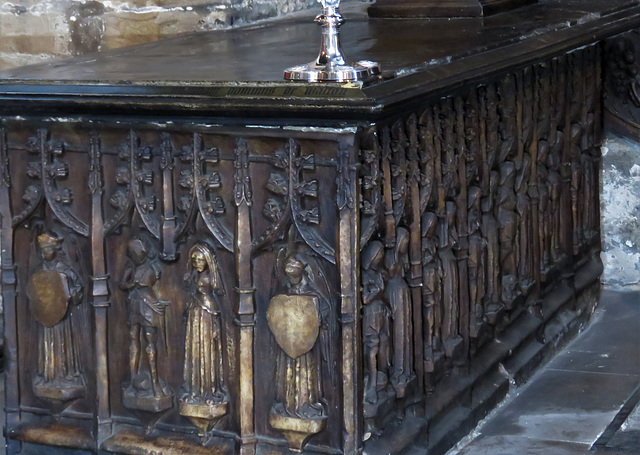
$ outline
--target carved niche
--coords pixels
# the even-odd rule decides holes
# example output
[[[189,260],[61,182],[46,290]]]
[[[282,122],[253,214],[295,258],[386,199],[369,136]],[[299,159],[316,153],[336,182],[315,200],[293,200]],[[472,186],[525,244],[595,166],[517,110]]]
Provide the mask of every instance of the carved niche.
[[[327,363],[331,349],[330,327],[334,304],[319,258],[313,253],[300,246],[293,245],[279,250],[276,265],[277,288],[281,290],[271,298],[267,312],[267,320],[279,349],[277,354],[275,372],[276,394],[269,416],[270,425],[284,434],[292,451],[301,451],[307,439],[325,428],[328,415],[323,385],[323,365]]]
[[[120,288],[127,293],[127,303],[129,338],[129,382],[123,385],[122,396],[125,407],[136,410],[157,413],[173,407],[173,390],[160,375],[158,369],[158,359],[160,343],[164,340],[165,350],[168,350],[167,322],[165,316],[169,302],[161,299],[157,294],[156,283],[160,280],[162,268],[157,258],[157,252],[149,240],[143,236],[136,236],[129,241],[127,247],[128,260],[120,279]]]
[[[221,319],[221,309],[226,292],[214,250],[205,243],[197,243],[189,250],[187,272],[184,277],[189,293],[184,315],[186,326],[182,395],[179,401],[180,414],[188,418],[203,434],[209,432],[221,418],[228,413],[229,395],[224,372],[225,357],[223,325]]]
[[[37,374],[33,379],[33,388],[35,396],[47,400],[65,402],[85,396],[85,378],[82,372],[79,354],[80,342],[71,314],[76,306],[84,301],[84,284],[77,269],[67,255],[63,237],[51,230],[47,230],[36,236],[35,245],[40,260],[39,264],[30,275],[27,290],[30,312],[39,325],[38,336]]]

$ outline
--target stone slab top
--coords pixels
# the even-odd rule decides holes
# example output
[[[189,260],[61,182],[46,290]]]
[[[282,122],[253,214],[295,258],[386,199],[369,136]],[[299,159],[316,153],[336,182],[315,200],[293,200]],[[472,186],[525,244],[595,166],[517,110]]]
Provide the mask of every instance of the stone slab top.
[[[312,20],[319,8],[252,26],[194,34],[99,53],[7,70],[0,73],[0,114],[43,113],[55,114],[120,112],[131,114],[179,113],[200,116],[306,117],[375,120],[430,97],[548,58],[640,26],[640,3],[636,0],[542,0],[514,11],[484,18],[434,19],[371,19],[366,16],[366,3],[347,1],[340,8],[347,21],[340,29],[344,55],[353,60],[371,60],[379,62],[383,71],[382,79],[372,84],[303,83],[283,81],[284,68],[314,60],[319,49],[320,29]]]

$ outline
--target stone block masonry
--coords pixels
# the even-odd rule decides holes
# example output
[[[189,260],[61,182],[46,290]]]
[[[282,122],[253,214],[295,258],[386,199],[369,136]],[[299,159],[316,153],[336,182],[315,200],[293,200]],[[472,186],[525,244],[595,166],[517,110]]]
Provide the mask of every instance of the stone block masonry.
[[[601,202],[603,241],[603,250],[602,257],[605,267],[602,279],[607,286],[612,287],[640,288],[640,144],[611,133],[607,136],[603,149],[603,165]]]
[[[304,9],[315,4],[314,0],[134,0],[91,0],[83,1],[61,0],[16,0],[0,4],[0,70],[37,63],[56,57],[74,55],[154,41],[160,38],[174,36],[186,33],[238,26]]]

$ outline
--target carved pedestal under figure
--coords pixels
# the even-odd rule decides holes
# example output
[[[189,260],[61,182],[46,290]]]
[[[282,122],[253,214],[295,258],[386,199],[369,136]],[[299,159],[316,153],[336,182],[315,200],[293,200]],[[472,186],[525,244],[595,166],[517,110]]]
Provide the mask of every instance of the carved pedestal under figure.
[[[203,433],[210,431],[214,426],[228,411],[228,394],[224,378],[222,339],[223,341],[219,299],[225,292],[215,254],[209,246],[199,243],[191,248],[189,256],[189,271],[185,276],[185,280],[188,284],[190,293],[185,313],[187,325],[185,341],[185,351],[183,392],[179,404],[180,414],[188,418]]]
[[[320,270],[314,270],[314,264],[310,263],[305,253],[294,253],[284,259],[283,276],[285,291],[274,296],[270,301],[267,313],[268,324],[280,349],[276,361],[276,400],[271,409],[269,420],[271,426],[284,434],[292,451],[301,451],[308,438],[324,429],[327,417],[327,405],[323,395],[321,367],[321,348],[328,345],[329,341],[322,327],[327,327],[331,307],[325,285],[317,282],[325,276]]]
[[[77,341],[74,332],[69,304],[76,305],[82,301],[83,289],[79,275],[71,265],[67,263],[62,251],[63,239],[53,232],[45,232],[37,237],[37,246],[42,263],[29,279],[27,290],[31,314],[39,324],[38,359],[37,374],[33,380],[34,394],[40,398],[63,402],[82,397],[85,392],[84,378],[80,370]]]
[[[173,407],[173,391],[159,378],[157,356],[158,331],[165,328],[165,310],[168,303],[159,299],[154,287],[160,276],[161,270],[151,246],[142,238],[133,238],[128,245],[128,255],[130,259],[124,270],[120,284],[121,288],[128,292],[127,302],[129,317],[130,344],[129,349],[129,366],[131,382],[123,386],[123,403],[127,408],[156,413]],[[142,364],[141,357],[146,357],[147,369]],[[145,356],[141,352],[141,344],[145,345]]]

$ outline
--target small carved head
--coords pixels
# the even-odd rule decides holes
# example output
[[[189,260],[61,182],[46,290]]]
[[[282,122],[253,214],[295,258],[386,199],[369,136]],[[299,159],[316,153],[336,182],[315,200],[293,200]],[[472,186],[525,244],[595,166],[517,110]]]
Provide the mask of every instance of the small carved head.
[[[148,256],[148,251],[147,247],[143,241],[139,238],[134,238],[129,242],[128,247],[128,255],[136,265],[140,265],[144,263]]]
[[[365,270],[379,270],[382,265],[385,253],[383,244],[379,241],[376,240],[371,242],[366,246],[362,252],[361,261],[362,259],[362,265]]]
[[[468,209],[473,209],[478,210],[480,209],[481,195],[482,192],[480,188],[474,186],[470,186],[468,190]]]
[[[203,252],[199,250],[197,250],[192,253],[191,258],[193,268],[199,272],[202,272],[208,268],[208,265]]]
[[[397,233],[396,246],[398,256],[408,254],[410,239],[410,232],[405,228],[401,227],[397,229]]]
[[[408,267],[408,254],[410,238],[409,231],[403,227],[399,227],[396,232],[396,242],[394,248],[386,251],[385,264],[387,270],[391,276],[398,276],[405,272]]]
[[[514,187],[515,173],[516,171],[514,163],[508,161],[500,164],[500,186]]]
[[[449,227],[449,229],[451,229],[455,228],[456,224],[457,208],[456,204],[452,201],[447,201],[446,204],[446,215],[447,223]]]
[[[211,286],[217,294],[224,294],[224,288],[220,274],[220,271],[214,250],[208,245],[204,243],[197,243],[192,246],[189,252],[190,261],[188,267],[189,272],[187,275],[186,279],[191,276],[194,270],[199,273],[202,273],[206,271],[210,274]]]
[[[38,246],[41,252],[41,254],[44,260],[49,261],[55,259],[63,241],[56,233],[52,232],[45,232],[38,236],[37,239]]]
[[[284,269],[286,275],[288,279],[291,284],[296,285],[301,282],[303,278],[303,274],[305,266],[302,262],[293,255],[287,258]]]
[[[422,237],[428,237],[430,238],[435,237],[437,229],[437,221],[438,221],[437,217],[433,212],[427,212],[423,214],[421,221],[422,233],[421,231]]]

